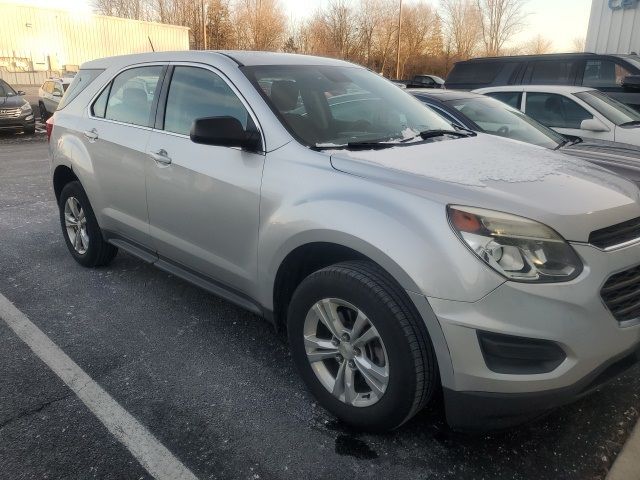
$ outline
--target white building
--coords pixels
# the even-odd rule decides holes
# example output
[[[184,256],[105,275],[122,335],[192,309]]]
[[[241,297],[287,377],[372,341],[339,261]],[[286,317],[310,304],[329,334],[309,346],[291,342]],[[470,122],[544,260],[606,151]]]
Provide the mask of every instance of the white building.
[[[85,61],[108,56],[152,51],[152,45],[155,50],[189,50],[189,29],[185,27],[133,20],[92,14],[88,12],[44,8],[0,2],[0,77],[14,84],[39,84],[48,72],[72,71]]]
[[[628,54],[633,52],[640,53],[640,0],[592,0],[592,5],[586,43],[586,52]]]

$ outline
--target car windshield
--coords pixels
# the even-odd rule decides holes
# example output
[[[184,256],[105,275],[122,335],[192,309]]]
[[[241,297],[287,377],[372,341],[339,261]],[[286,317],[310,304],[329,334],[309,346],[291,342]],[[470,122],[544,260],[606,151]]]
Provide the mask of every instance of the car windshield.
[[[564,137],[515,109],[498,100],[491,98],[462,98],[445,102],[456,109],[479,126],[483,132],[501,136],[549,148],[556,148],[565,141]]]
[[[640,113],[616,100],[596,90],[575,93],[575,96],[581,99],[616,125],[633,124],[640,122]]]
[[[303,144],[317,148],[348,147],[354,144],[394,144],[399,142],[422,141],[421,132],[434,131],[456,132],[449,123],[423,105],[417,100],[385,79],[363,68],[343,66],[326,66],[297,65],[293,66],[263,66],[241,67],[244,72],[290,132]]]
[[[0,97],[9,97],[16,96],[17,94],[15,90],[5,82],[0,80]]]

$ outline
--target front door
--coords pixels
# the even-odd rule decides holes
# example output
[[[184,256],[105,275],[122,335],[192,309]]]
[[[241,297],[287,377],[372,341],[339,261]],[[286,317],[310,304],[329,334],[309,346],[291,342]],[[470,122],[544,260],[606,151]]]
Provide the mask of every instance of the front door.
[[[188,136],[192,123],[197,118],[220,116],[234,116],[245,126],[253,121],[245,105],[221,75],[205,67],[185,65],[176,65],[173,69],[167,95],[164,117],[159,128],[152,133],[147,148],[147,180],[150,232],[159,256],[245,293],[249,291],[251,283],[256,275],[260,188],[265,155],[243,151],[238,148],[211,146],[193,143]]]

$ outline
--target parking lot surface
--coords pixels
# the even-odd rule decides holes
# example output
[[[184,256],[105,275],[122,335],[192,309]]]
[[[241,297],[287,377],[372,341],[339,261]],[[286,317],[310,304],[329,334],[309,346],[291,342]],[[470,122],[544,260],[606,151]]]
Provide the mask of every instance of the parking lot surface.
[[[377,478],[422,479],[602,479],[636,421],[640,402],[640,368],[636,367],[595,394],[556,411],[541,420],[504,432],[471,435],[452,432],[445,426],[441,406],[436,404],[396,431],[382,435],[362,434],[345,428],[317,406],[300,381],[291,362],[285,339],[264,321],[224,301],[121,252],[109,267],[89,271],[75,263],[65,248],[51,186],[44,137],[0,134],[0,291],[176,457],[200,479],[365,479]],[[150,478],[147,472],[77,397],[4,323],[0,320],[0,478],[14,479],[69,478],[133,479]]]

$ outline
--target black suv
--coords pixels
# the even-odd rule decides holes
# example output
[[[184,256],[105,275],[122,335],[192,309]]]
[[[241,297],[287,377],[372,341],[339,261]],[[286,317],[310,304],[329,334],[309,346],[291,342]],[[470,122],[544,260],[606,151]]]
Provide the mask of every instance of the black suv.
[[[35,118],[31,106],[22,96],[24,92],[15,90],[6,82],[0,79],[0,131],[6,130],[21,131],[28,134],[33,134],[35,131]]]
[[[492,86],[515,85],[575,85],[595,88],[606,93],[621,102],[640,110],[640,58],[637,54],[623,55],[601,55],[589,53],[577,53],[478,58],[456,63],[446,79],[446,88],[468,90]]]

